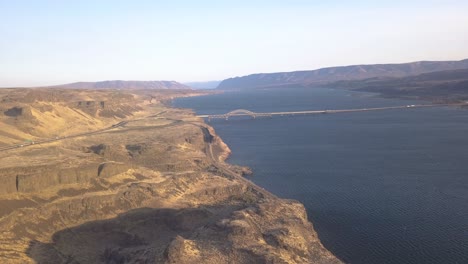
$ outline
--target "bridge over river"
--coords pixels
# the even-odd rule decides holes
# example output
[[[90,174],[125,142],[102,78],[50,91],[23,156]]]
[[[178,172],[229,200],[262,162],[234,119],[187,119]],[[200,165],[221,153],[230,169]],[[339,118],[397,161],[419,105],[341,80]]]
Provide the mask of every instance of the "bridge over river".
[[[325,110],[294,111],[284,112],[255,112],[243,109],[239,109],[223,114],[197,115],[197,117],[203,118],[207,118],[208,120],[215,119],[225,119],[227,120],[231,117],[238,117],[249,116],[254,118],[261,117],[286,116],[302,115],[325,114],[347,113],[354,112],[379,111],[383,110],[398,109],[426,108],[431,107],[459,106],[464,106],[468,105],[468,103],[453,103],[451,104],[430,104],[408,105],[401,106],[379,107],[369,108],[347,109]]]

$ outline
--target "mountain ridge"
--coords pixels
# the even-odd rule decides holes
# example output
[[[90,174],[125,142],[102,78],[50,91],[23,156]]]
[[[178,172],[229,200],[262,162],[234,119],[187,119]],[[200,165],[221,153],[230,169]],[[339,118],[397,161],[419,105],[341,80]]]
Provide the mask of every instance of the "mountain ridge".
[[[323,84],[337,81],[348,80],[361,80],[376,77],[402,77],[440,71],[449,70],[468,69],[468,59],[456,61],[421,61],[405,63],[381,64],[367,64],[343,66],[321,68],[314,70],[268,73],[259,73],[238,77],[229,78],[224,80],[218,85],[217,89],[228,89],[258,88],[267,87],[289,85],[293,84],[302,85]]]
[[[380,77],[361,80],[347,80],[339,81],[323,85],[324,87],[356,90],[360,91],[377,92],[384,95],[391,96],[406,96],[423,98],[432,100],[435,99],[443,100],[451,99],[464,100],[468,99],[468,69],[460,69],[456,70],[450,70],[433,72],[403,77]]]
[[[175,81],[137,81],[115,80],[105,80],[107,81],[87,82],[78,82],[53,86],[52,87],[66,88],[77,89],[129,89],[133,90],[140,89],[192,89],[191,87]]]

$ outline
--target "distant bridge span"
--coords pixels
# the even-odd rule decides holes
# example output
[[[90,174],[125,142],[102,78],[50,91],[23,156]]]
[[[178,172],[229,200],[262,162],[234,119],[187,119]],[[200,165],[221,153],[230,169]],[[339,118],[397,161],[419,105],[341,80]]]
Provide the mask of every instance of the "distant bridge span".
[[[261,116],[272,116],[272,114],[270,113],[259,113],[253,112],[249,110],[241,109],[237,109],[224,114],[204,115],[198,115],[197,117],[212,119],[218,118],[227,120],[230,118],[228,117],[245,116],[249,116],[255,118]]]
[[[224,114],[227,116],[244,115],[256,116],[254,115],[257,113],[248,110],[242,109],[238,109],[227,113],[228,114]]]
[[[300,111],[278,112],[254,112],[249,110],[241,109],[234,110],[224,114],[201,115],[197,115],[197,117],[211,119],[225,119],[227,120],[231,117],[236,117],[249,116],[254,118],[259,117],[285,116],[300,115],[323,114],[345,113],[356,112],[377,111],[381,110],[400,109],[407,109],[429,107],[459,106],[464,106],[468,105],[468,101],[464,103],[442,104],[428,104],[412,105],[396,106],[386,107],[368,108],[348,109],[326,110],[318,110]]]
[[[219,115],[209,115],[206,117],[211,118],[220,118],[229,119],[229,117],[242,116],[250,116],[254,118],[261,116],[271,116],[271,113],[259,113],[253,112],[249,110],[241,109],[236,109],[225,114]]]

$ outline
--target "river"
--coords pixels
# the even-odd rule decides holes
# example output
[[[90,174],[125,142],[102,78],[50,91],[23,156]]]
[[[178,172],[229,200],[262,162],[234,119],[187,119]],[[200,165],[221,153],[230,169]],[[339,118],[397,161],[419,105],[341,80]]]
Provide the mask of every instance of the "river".
[[[252,181],[280,197],[298,200],[304,204],[318,234],[325,247],[347,263],[429,263],[468,263],[468,111],[452,107],[400,109],[365,112],[265,118],[231,118],[227,120],[211,120],[210,124],[233,151],[227,162],[248,166],[253,169]],[[348,109],[407,105],[422,103],[408,100],[382,98],[374,94],[334,89],[323,89],[287,88],[238,91],[199,97],[180,98],[173,101],[174,106],[194,109],[198,114],[223,114],[236,109],[246,109],[257,112]]]

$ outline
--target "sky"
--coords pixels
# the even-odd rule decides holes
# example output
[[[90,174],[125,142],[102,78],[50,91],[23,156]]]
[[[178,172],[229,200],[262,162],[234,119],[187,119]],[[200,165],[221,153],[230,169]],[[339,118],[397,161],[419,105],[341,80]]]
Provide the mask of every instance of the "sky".
[[[136,0],[132,1],[108,0],[97,1],[93,0],[67,1],[55,0],[0,0],[0,87],[39,86],[84,81],[117,80],[175,80],[180,82],[218,80],[255,73],[303,70],[342,65],[409,62],[423,60],[459,60],[468,58],[468,0],[385,1],[291,0],[181,1]]]

